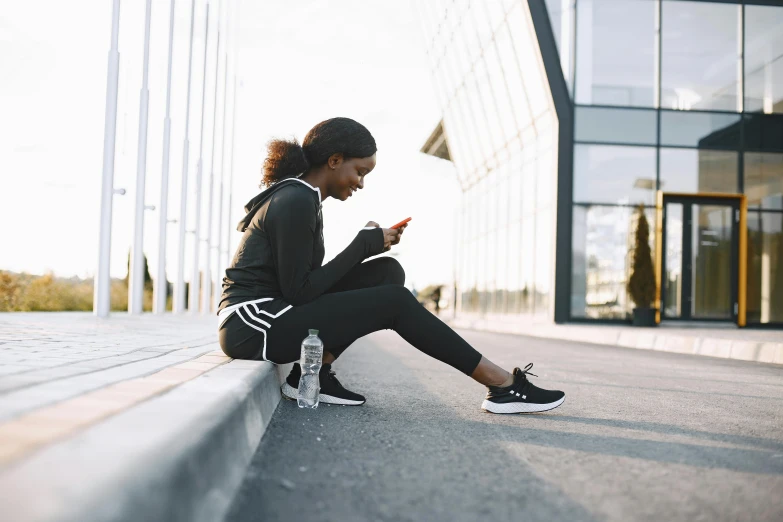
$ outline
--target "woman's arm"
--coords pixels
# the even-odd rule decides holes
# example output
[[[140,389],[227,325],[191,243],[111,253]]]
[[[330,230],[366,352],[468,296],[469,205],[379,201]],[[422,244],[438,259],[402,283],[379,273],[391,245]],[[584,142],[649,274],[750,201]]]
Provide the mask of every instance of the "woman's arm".
[[[288,191],[281,193],[271,202],[265,218],[265,228],[271,244],[281,291],[285,300],[293,305],[301,305],[316,299],[342,278],[357,264],[369,257],[382,253],[384,249],[384,234],[381,228],[365,229],[361,230],[353,241],[336,257],[321,267],[314,268],[312,259],[317,223],[317,205],[310,196],[299,191]]]

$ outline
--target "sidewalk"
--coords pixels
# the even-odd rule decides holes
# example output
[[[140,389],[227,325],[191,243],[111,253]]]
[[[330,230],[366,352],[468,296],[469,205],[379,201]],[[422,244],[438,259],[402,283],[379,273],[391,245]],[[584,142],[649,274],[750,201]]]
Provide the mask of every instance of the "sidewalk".
[[[164,316],[116,314],[104,321],[84,313],[0,314],[0,500],[4,519],[17,521],[182,520],[214,520],[224,514],[279,400],[280,375],[287,369],[261,362],[232,360],[219,351],[215,317]]]
[[[654,328],[642,328],[620,325],[608,325],[531,323],[505,316],[491,316],[481,317],[464,314],[452,320],[447,314],[442,318],[453,327],[522,335],[540,338],[566,340],[586,343],[707,356],[766,363],[783,364],[783,330],[740,328],[729,326],[701,327],[664,324]]]

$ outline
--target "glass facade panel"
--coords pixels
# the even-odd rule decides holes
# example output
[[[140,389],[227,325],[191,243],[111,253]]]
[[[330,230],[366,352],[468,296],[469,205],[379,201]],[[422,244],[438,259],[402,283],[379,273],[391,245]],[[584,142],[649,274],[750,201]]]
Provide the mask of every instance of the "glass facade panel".
[[[575,109],[575,141],[653,145],[657,145],[657,126],[658,116],[655,110],[642,110],[612,109],[580,106]]]
[[[532,119],[525,89],[522,79],[522,74],[519,67],[509,29],[507,24],[502,24],[495,36],[495,39],[505,78],[508,86],[510,97],[518,127],[517,132],[528,125]]]
[[[745,68],[745,112],[783,113],[783,6],[764,6],[746,5],[745,10]]]
[[[783,153],[744,153],[744,191],[748,199],[748,206],[757,208],[783,210]]]
[[[627,207],[601,206],[573,206],[573,217],[572,254],[573,258],[571,308],[572,316],[582,318],[625,319],[627,306],[626,283],[633,240],[631,221],[634,209]]]
[[[656,149],[651,147],[588,145],[576,144],[574,154],[574,175],[573,198],[577,202],[620,204],[632,204],[643,203],[650,205],[655,201],[656,159]]]
[[[514,45],[518,66],[523,73],[522,78],[526,94],[530,104],[531,113],[535,117],[550,109],[548,86],[546,78],[537,53],[538,47],[536,36],[532,32],[532,28],[523,11],[524,6],[520,3],[509,11],[507,20],[509,27],[513,28],[511,39]]]
[[[758,323],[783,322],[783,213],[777,213],[750,211],[748,215],[748,251],[747,318],[748,323]]]
[[[499,130],[502,131],[502,142],[504,144],[511,140],[518,132],[513,106],[509,94],[502,66],[498,55],[496,46],[494,44],[485,50],[485,57],[488,73],[488,79],[497,108],[500,124]]]
[[[688,193],[738,193],[738,153],[734,152],[706,150],[660,148],[660,178],[659,185],[660,189],[667,192]]]
[[[744,135],[745,149],[757,151],[779,151],[783,152],[783,115],[746,114],[744,118]]]
[[[661,145],[738,150],[740,142],[740,116],[735,114],[715,113],[706,113],[671,111],[661,111]]]
[[[577,29],[576,34],[576,102],[582,104],[613,105],[653,107],[655,99],[656,46],[655,37],[656,3],[649,0],[579,0],[576,4]]]
[[[522,256],[520,260],[522,268],[521,312],[526,313],[533,313],[534,280],[535,246],[535,220],[533,216],[525,216],[522,222]]]
[[[663,0],[662,8],[661,107],[682,110],[713,110],[740,111],[739,95],[741,83],[739,42],[741,5],[684,1]]]

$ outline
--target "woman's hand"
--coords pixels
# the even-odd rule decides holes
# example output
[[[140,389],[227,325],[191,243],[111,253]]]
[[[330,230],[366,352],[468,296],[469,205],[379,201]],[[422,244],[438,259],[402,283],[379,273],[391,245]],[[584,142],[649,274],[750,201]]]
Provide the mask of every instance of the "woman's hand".
[[[403,231],[404,233],[405,228],[407,228],[408,224],[404,224],[396,230],[399,232],[397,238],[393,241],[392,241],[391,245],[394,245],[399,244]]]
[[[383,252],[390,250],[391,246],[399,243],[400,229],[383,228],[382,230],[384,235],[384,248]]]

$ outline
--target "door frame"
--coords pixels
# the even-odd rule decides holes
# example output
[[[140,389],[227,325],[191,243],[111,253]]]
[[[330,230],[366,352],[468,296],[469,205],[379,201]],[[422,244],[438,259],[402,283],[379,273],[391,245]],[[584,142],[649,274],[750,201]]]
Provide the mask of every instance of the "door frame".
[[[736,324],[740,327],[746,327],[747,275],[747,197],[743,194],[705,193],[681,193],[657,191],[656,204],[655,270],[656,288],[655,300],[656,316],[656,324],[660,324],[662,312],[663,248],[664,208],[667,199],[687,199],[713,201],[718,204],[727,200],[739,203],[738,244],[736,281],[732,282],[737,287],[737,305]]]

